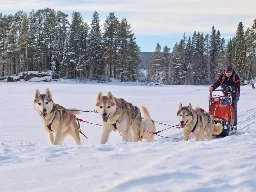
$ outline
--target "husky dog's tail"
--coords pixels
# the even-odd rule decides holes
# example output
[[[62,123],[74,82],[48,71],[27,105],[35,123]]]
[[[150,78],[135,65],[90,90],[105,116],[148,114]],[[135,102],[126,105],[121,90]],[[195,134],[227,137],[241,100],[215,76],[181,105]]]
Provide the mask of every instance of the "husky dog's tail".
[[[76,108],[69,108],[68,111],[69,111],[73,114],[75,115],[79,115],[80,114],[80,110],[79,110]]]
[[[150,118],[150,116],[148,111],[145,106],[141,106],[140,108],[141,112],[141,116],[144,118]]]

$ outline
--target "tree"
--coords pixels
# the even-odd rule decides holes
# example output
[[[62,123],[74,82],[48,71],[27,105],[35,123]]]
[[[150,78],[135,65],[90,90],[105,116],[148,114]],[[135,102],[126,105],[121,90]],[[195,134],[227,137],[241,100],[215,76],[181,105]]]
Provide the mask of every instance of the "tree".
[[[18,42],[20,58],[20,61],[21,67],[20,71],[25,71],[25,69],[28,73],[28,42],[29,44],[28,34],[29,30],[28,25],[28,19],[26,15],[25,14],[22,20],[21,29],[21,30]]]
[[[140,52],[140,48],[139,47],[136,43],[136,38],[133,37],[133,34],[128,41],[128,46],[127,61],[126,65],[128,66],[127,69],[127,74],[125,78],[126,81],[134,81],[138,80],[138,75],[139,67],[140,61],[141,63],[139,52]]]
[[[117,51],[117,64],[115,69],[114,70],[114,74],[116,74],[116,77],[120,79],[122,81],[128,81],[133,79],[131,79],[130,70],[130,64],[131,60],[130,56],[132,53],[130,49],[132,48],[134,52],[135,51],[136,53],[137,48],[138,48],[135,42],[134,35],[132,32],[130,24],[129,25],[126,19],[122,19],[118,26],[118,32]]]
[[[89,59],[88,44],[88,36],[90,28],[88,24],[86,23],[84,23],[82,27],[82,29],[80,39],[80,48],[79,59],[77,67],[77,69],[80,73],[80,80],[84,78],[89,78],[90,73],[89,62],[88,57]]]
[[[68,77],[72,78],[76,78],[76,73],[77,67],[79,60],[80,49],[81,45],[80,44],[81,34],[83,27],[83,20],[80,12],[73,12],[72,18],[72,22],[70,28],[69,45],[68,43],[69,49],[69,59],[70,57],[68,68]]]
[[[194,76],[193,67],[194,69],[193,64],[193,56],[194,50],[192,49],[194,49],[192,45],[191,37],[189,35],[187,43],[185,47],[185,61],[187,68],[186,67],[186,72],[184,82],[184,84],[188,85],[189,84],[193,84],[193,74]]]
[[[162,59],[161,47],[159,43],[158,43],[152,56],[148,67],[147,79],[151,81],[158,82],[160,81],[161,74],[159,73],[161,73]]]
[[[248,78],[246,75],[246,71],[244,71],[244,68],[246,68],[245,59],[246,61],[246,44],[245,40],[244,27],[242,23],[243,22],[239,22],[236,34],[236,38],[235,53],[235,58],[234,67],[236,71],[240,76],[241,79],[243,80]]]
[[[89,34],[88,42],[89,54],[89,59],[90,73],[90,77],[100,78],[104,75],[105,67],[103,59],[103,52],[102,37],[99,20],[99,14],[95,11],[93,15],[92,21],[91,24],[91,30]]]
[[[60,11],[58,11],[56,15],[56,21],[55,32],[55,36],[53,36],[52,45],[52,49],[51,53],[52,55],[51,60],[52,64],[51,68],[53,69],[55,66],[55,71],[54,76],[57,78],[68,75],[66,73],[66,72],[60,70],[66,70],[68,69],[63,66],[61,66],[63,62],[64,56],[64,53],[67,54],[69,37],[69,29],[70,25],[68,19],[67,20],[68,15]],[[67,55],[65,55],[66,59],[67,57]]]
[[[209,60],[210,68],[210,80],[213,81],[216,77],[219,71],[217,63],[218,51],[217,37],[215,28],[214,27],[213,25],[209,41],[210,43],[210,47],[209,51],[210,55],[209,54],[210,60],[209,58],[210,62]]]
[[[163,49],[162,58],[162,63],[161,61],[162,65],[161,68],[162,74],[161,79],[161,83],[165,84],[169,84],[171,83],[170,78],[169,71],[171,58],[170,53],[170,48],[169,48],[165,45]]]
[[[183,73],[185,71],[182,71],[181,66],[182,65],[181,62],[181,56],[180,45],[176,43],[174,46],[171,59],[172,70],[171,73],[171,80],[172,84],[181,84],[181,79],[184,78]]]
[[[118,17],[117,19],[113,12],[111,12],[105,21],[104,26],[103,40],[104,44],[104,59],[106,66],[106,75],[110,76],[112,78],[113,74],[115,77],[113,67],[115,70],[116,66],[117,51],[118,35],[118,28],[119,24]]]

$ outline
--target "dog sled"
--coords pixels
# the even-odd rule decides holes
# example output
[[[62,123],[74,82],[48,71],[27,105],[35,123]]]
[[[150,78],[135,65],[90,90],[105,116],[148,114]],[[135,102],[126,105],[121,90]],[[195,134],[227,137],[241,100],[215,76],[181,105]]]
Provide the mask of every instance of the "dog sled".
[[[227,96],[218,95],[214,95],[210,92],[209,103],[209,113],[213,118],[215,124],[219,129],[218,128],[219,132],[213,132],[213,136],[216,137],[224,137],[232,134],[236,131],[233,127],[234,119],[234,110],[232,104],[232,92],[227,92],[225,95]],[[215,90],[212,92],[221,92],[224,90]]]

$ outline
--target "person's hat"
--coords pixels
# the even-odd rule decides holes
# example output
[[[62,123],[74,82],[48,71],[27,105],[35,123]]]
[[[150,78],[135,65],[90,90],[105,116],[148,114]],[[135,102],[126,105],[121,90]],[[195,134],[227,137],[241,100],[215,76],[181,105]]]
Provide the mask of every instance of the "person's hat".
[[[232,72],[233,70],[232,66],[230,65],[226,68],[225,72]]]

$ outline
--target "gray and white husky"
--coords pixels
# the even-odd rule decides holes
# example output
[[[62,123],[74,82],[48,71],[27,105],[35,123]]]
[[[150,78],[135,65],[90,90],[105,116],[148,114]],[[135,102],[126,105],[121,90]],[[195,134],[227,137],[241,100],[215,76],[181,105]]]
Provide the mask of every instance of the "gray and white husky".
[[[142,105],[140,109],[136,106],[135,106],[121,98],[115,98],[110,91],[107,96],[103,96],[101,92],[97,96],[96,104],[97,112],[102,116],[103,122],[103,131],[101,139],[101,144],[105,144],[108,140],[111,131],[115,131],[118,130],[122,135],[122,140],[129,142],[137,142],[143,140],[150,142],[154,142],[154,134],[152,134],[156,129],[154,124],[150,117],[148,110]]]
[[[206,136],[208,140],[212,139],[213,132],[219,132],[219,126],[215,125],[213,120],[211,116],[205,110],[201,108],[196,107],[198,108],[193,109],[191,103],[190,105],[190,102],[188,106],[183,106],[180,103],[177,114],[177,118],[178,118],[180,123],[180,127],[183,128],[184,140],[188,141],[190,133],[193,133],[196,141],[203,141],[205,136]]]
[[[61,145],[66,136],[69,135],[74,139],[77,145],[81,144],[79,132],[80,130],[80,126],[78,122],[77,123],[76,118],[74,114],[78,114],[78,112],[74,113],[69,112],[68,110],[61,106],[53,102],[52,95],[49,89],[47,88],[45,94],[40,94],[39,90],[37,89],[35,94],[34,101],[34,106],[36,110],[42,118],[43,126],[48,135],[51,144],[56,145]]]

